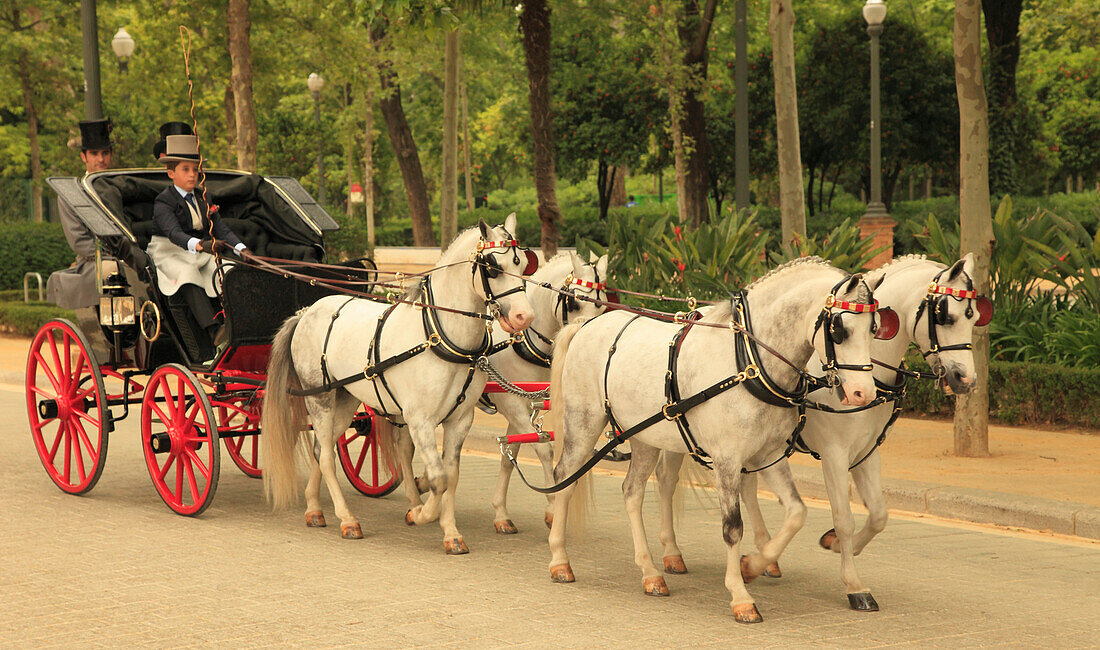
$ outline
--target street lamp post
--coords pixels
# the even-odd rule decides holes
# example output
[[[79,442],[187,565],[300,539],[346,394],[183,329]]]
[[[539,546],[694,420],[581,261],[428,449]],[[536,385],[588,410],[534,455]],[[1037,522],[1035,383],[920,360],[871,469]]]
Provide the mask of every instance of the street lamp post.
[[[128,59],[132,56],[135,49],[135,41],[124,28],[119,28],[111,42],[112,48],[119,60],[119,71],[123,73],[128,72]]]
[[[888,216],[881,195],[881,146],[879,37],[883,31],[882,23],[887,12],[887,6],[883,0],[867,0],[863,10],[863,15],[868,24],[867,31],[870,37],[871,49],[870,95],[870,131],[871,135],[870,152],[870,173],[871,195],[866,214],[870,216]]]
[[[99,59],[98,49],[96,0],[81,0],[80,6],[83,52],[83,62],[85,101],[85,119],[90,120],[102,119],[103,113],[101,94]]]
[[[318,197],[319,203],[323,206],[327,204],[327,198],[324,179],[325,174],[321,133],[320,93],[324,85],[324,79],[316,73],[311,73],[306,81],[315,103],[315,119],[317,131],[317,139],[318,145],[317,158],[318,180]]]
[[[881,164],[881,142],[879,37],[883,31],[883,21],[888,10],[884,0],[867,0],[862,12],[868,25],[867,30],[870,37],[871,53],[870,92],[870,181],[871,193],[865,214],[860,221],[861,236],[874,238],[874,247],[886,246],[887,250],[883,251],[870,262],[872,268],[888,261],[893,258],[893,230],[896,224],[889,216],[882,200]]]

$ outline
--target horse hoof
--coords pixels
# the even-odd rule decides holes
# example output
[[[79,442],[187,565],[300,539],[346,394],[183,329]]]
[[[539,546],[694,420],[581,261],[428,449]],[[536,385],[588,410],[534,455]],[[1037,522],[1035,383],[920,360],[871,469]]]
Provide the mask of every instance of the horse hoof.
[[[350,524],[341,524],[341,537],[345,539],[360,539],[364,537],[359,523],[352,523]]]
[[[451,555],[461,555],[469,553],[469,549],[461,537],[458,537],[450,539],[444,541],[444,546],[446,554]]]
[[[494,526],[497,533],[502,534],[517,534],[518,530],[511,519],[502,521],[495,521]]]
[[[570,583],[575,582],[575,577],[569,564],[563,564],[554,566],[550,569],[552,581],[560,583]]]
[[[870,592],[859,592],[857,593],[851,593],[847,594],[851,609],[858,611],[879,611],[879,607],[876,601]]]
[[[665,581],[661,576],[656,576],[649,578],[644,578],[643,583],[643,587],[646,594],[652,596],[669,596],[670,594],[669,590]]]
[[[747,624],[759,623],[763,621],[762,617],[754,603],[733,604],[732,609],[735,619],[738,623]]]
[[[553,521],[554,517],[552,513],[546,513],[544,516],[544,521],[547,528],[552,528]]]
[[[674,555],[672,556],[665,556],[663,559],[665,573],[672,574],[685,574],[688,572],[682,556],[678,555]]]
[[[404,518],[406,525],[410,526],[414,526],[416,524],[413,509],[411,509],[406,512],[406,514]]]
[[[777,563],[770,563],[766,568],[763,575],[770,578],[782,578],[782,573]]]
[[[744,584],[748,584],[760,576],[752,572],[751,566],[747,555],[741,555],[740,568],[742,578]]]
[[[326,522],[323,513],[320,511],[310,511],[305,514],[306,523],[307,527],[326,527]]]
[[[833,545],[837,540],[835,529],[831,529],[824,533],[819,540],[819,543],[821,547],[827,550],[833,550]]]

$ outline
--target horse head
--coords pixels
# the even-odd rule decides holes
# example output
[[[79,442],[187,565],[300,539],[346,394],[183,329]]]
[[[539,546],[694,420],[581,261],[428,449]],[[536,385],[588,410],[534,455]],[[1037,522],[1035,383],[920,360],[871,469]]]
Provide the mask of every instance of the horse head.
[[[525,280],[523,276],[534,272],[537,262],[533,252],[520,247],[513,234],[516,229],[516,217],[513,212],[506,219],[504,225],[490,226],[480,219],[476,231],[480,236],[472,243],[472,256],[473,290],[482,299],[507,333],[514,333],[525,329],[533,323],[534,313],[525,291]]]
[[[818,358],[831,386],[835,388],[844,406],[863,406],[870,402],[876,394],[870,362],[870,347],[876,324],[875,312],[877,307],[872,291],[859,273],[847,277],[833,287],[815,321],[811,321],[812,331],[808,334]]]
[[[943,378],[954,393],[965,393],[973,388],[977,375],[972,351],[973,327],[987,325],[994,311],[989,298],[977,294],[973,281],[975,261],[971,252],[949,267],[939,272],[927,286],[926,293],[917,309],[912,335],[934,372]]]

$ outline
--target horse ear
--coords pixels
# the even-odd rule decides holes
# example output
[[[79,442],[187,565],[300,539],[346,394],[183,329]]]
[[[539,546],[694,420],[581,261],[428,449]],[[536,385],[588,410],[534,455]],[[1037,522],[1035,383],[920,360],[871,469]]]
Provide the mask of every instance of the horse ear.
[[[883,282],[885,278],[885,273],[881,274],[878,274],[876,278],[872,279],[868,284],[868,285],[872,292],[878,289],[878,288]]]
[[[858,273],[851,275],[843,293],[848,294],[854,291],[858,288],[859,283],[863,280],[863,274]]]
[[[513,212],[507,216],[504,223],[504,226],[506,230],[514,235],[516,234],[516,224],[517,218],[515,212]]]
[[[960,260],[955,263],[952,266],[949,270],[947,282],[955,280],[960,274],[963,270],[965,262],[965,260]]]
[[[573,277],[580,277],[584,264],[580,257],[576,253],[575,251],[570,251],[569,253],[573,271]]]
[[[486,224],[484,220],[479,218],[478,227],[479,227],[482,239],[489,240],[490,238],[490,227]]]
[[[598,259],[597,254],[596,256],[595,252],[590,250],[589,252],[589,256],[588,263],[593,264],[593,265],[597,263]]]
[[[598,258],[595,264],[598,273],[601,279],[603,279],[606,283],[607,274],[607,270],[609,262],[609,258],[606,253]]]
[[[973,279],[976,264],[973,252],[971,252],[965,255],[962,259],[963,265],[963,271]]]

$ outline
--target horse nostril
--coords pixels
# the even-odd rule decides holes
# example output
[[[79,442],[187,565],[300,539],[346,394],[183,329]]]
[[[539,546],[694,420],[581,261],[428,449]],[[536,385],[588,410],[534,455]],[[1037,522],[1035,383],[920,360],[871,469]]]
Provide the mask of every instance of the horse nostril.
[[[858,401],[863,399],[863,392],[859,390],[855,390],[853,394],[854,399]]]

